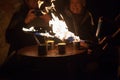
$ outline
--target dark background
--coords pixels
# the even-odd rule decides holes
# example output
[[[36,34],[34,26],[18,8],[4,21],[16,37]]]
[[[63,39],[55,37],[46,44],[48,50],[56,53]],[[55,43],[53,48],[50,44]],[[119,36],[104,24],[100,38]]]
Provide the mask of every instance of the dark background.
[[[92,13],[95,17],[104,16],[108,18],[111,18],[112,19],[116,17],[116,14],[117,16],[119,12],[120,14],[120,0],[86,0],[87,3],[86,4],[87,7]],[[58,7],[62,10],[64,6],[67,2],[69,0],[56,0],[57,2]]]
[[[120,5],[119,7],[120,3],[120,0],[87,0],[87,6],[95,15],[100,16],[104,16],[112,19],[117,15],[118,15],[119,12],[120,14]]]

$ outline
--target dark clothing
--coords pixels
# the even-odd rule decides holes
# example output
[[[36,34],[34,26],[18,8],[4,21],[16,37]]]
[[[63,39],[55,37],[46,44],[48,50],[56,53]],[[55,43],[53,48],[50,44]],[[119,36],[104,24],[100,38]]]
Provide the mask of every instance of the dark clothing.
[[[74,33],[78,36],[81,38],[79,39],[86,40],[94,42],[95,41],[96,43],[97,40],[95,34],[94,24],[92,20],[92,18],[90,12],[86,11],[88,10],[83,10],[81,14],[73,14],[68,10],[70,9],[66,9],[63,14],[65,20],[67,24],[69,30]]]
[[[8,27],[6,31],[6,39],[7,41],[10,45],[11,46],[10,49],[12,48],[11,53],[13,50],[17,50],[16,51],[26,46],[34,45],[38,44],[37,43],[33,34],[27,33],[22,30],[23,27],[30,28],[28,27],[32,26],[30,27],[35,26],[37,25],[25,24],[24,21],[29,10],[30,9],[28,9],[24,7],[25,8],[20,9],[20,11],[18,11],[14,14]]]
[[[7,42],[11,45],[9,46],[15,46],[13,47],[16,51],[17,50],[25,46],[36,44],[36,43],[32,35],[28,34],[26,34],[26,33],[22,31],[22,28],[26,26],[26,24],[24,22],[25,16],[26,18],[27,11],[23,10],[19,12],[16,12],[13,16],[9,25],[6,31],[6,38]]]

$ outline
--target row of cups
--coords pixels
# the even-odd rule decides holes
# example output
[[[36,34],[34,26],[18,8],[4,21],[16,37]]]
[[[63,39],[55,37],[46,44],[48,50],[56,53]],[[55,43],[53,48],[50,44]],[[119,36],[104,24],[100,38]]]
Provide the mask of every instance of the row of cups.
[[[66,46],[67,46],[65,42],[62,42],[57,44],[57,48],[54,47],[56,47],[53,40],[48,40],[48,42],[47,40],[45,44],[40,44],[38,47],[38,55],[43,56],[43,55],[47,55],[48,51],[51,50],[57,49],[59,55],[60,53],[61,55],[66,53]],[[80,46],[80,42],[74,42],[73,44],[73,48],[78,49]]]

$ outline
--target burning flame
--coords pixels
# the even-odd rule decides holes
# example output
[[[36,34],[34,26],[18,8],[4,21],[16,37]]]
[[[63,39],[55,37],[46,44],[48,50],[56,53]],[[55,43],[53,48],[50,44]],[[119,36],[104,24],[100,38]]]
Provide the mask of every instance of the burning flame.
[[[52,13],[51,12],[52,18],[49,22],[49,24],[52,28],[54,34],[55,32],[55,37],[56,37],[63,41],[66,40],[71,37],[75,40],[73,41],[80,41],[80,38],[79,37],[74,35],[75,34],[69,31],[67,26],[61,14],[62,19],[61,21],[57,16],[56,16]]]
[[[53,32],[55,35],[52,35],[47,32],[43,33],[35,33],[35,35],[39,35],[49,37],[55,38],[54,37],[58,38],[63,41],[69,39],[70,38],[74,39],[71,41],[76,42],[80,41],[80,40],[79,36],[77,36],[73,33],[69,31],[67,26],[62,15],[60,14],[59,14],[61,18],[60,20],[58,17],[58,15],[57,17],[53,11],[56,11],[55,6],[53,2],[54,1],[56,0],[51,0],[51,4],[52,2],[51,6],[47,7],[45,7],[45,8],[48,14],[49,11],[50,13],[52,17],[52,18],[49,22],[49,26],[51,27]],[[32,27],[28,29],[23,28],[23,31],[37,31]],[[41,1],[39,0],[38,2],[38,6],[40,9],[41,5],[45,2],[43,1]]]
[[[24,28],[23,26],[22,30],[26,32],[35,32],[36,31],[33,26],[29,28]]]
[[[56,0],[51,0],[51,6],[47,7],[45,7],[45,8],[48,13],[51,9],[52,10],[56,11],[54,3],[52,3]]]
[[[51,12],[52,19],[49,21],[50,28],[51,26],[54,34],[55,32],[55,37],[56,37],[63,41],[68,39],[68,38],[72,37],[74,41],[80,41],[80,40],[79,36],[75,36],[74,33],[73,33],[69,31],[65,21],[64,20],[63,16],[60,14],[60,17],[63,19],[61,20],[56,16],[55,16],[54,12]],[[50,7],[52,8],[50,9],[54,9],[52,10],[56,11],[55,6],[53,3],[53,1],[54,1],[56,0],[51,0],[52,4]]]
[[[38,0],[38,7],[40,10],[42,3],[43,5],[44,1]]]
[[[41,10],[41,13],[44,15],[48,13],[49,13],[50,10],[55,10],[56,11],[54,3],[52,3],[56,0],[51,0],[51,6],[46,7],[48,6],[45,7],[45,11]],[[40,10],[41,7],[44,3],[44,1],[38,0],[37,4],[38,2],[38,7]]]

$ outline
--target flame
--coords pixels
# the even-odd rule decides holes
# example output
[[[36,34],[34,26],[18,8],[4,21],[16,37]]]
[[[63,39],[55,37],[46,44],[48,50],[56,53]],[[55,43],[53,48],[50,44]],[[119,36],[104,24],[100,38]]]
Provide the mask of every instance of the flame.
[[[80,40],[79,36],[75,36],[74,33],[70,32],[68,29],[68,28],[61,14],[60,15],[62,18],[62,20],[60,20],[56,15],[55,17],[54,13],[51,13],[52,17],[52,18],[49,22],[49,24],[52,28],[54,34],[55,32],[55,37],[56,37],[63,41],[66,40],[71,37],[75,40],[73,41],[80,41]]]
[[[46,11],[48,11],[52,10],[51,13],[52,18],[49,22],[49,26],[53,28],[52,29],[53,33],[55,33],[55,37],[56,37],[63,41],[71,37],[72,37],[74,41],[80,41],[80,40],[79,36],[75,36],[74,33],[73,33],[69,31],[65,21],[64,20],[63,16],[60,14],[59,14],[62,20],[61,20],[56,16],[55,16],[56,9],[54,3],[53,2],[56,0],[51,0],[51,4],[52,2],[51,6],[50,7],[46,7]],[[55,12],[53,12],[54,10]]]
[[[38,31],[34,29],[34,26],[33,26],[29,28],[24,28],[23,26],[22,30],[26,32],[33,32]]]
[[[41,13],[44,15],[48,13],[49,13],[49,11],[53,9],[54,10],[56,11],[54,3],[52,3],[56,0],[51,0],[51,6],[47,6],[45,7],[45,11],[41,10]],[[41,7],[44,3],[44,1],[38,0],[37,4],[38,2],[38,7],[40,10]]]
[[[40,10],[41,5],[45,2],[44,1],[38,0],[37,4],[38,2],[38,7]]]
[[[46,12],[49,13],[50,10],[52,10],[56,11],[54,3],[52,3],[56,0],[51,0],[51,6],[45,7]]]
[[[52,2],[51,6],[47,7],[45,7],[47,13],[49,13],[50,11],[50,13],[52,17],[52,18],[49,22],[49,26],[52,27],[52,30],[55,35],[52,35],[48,33],[50,32],[40,33],[35,33],[35,35],[39,35],[49,37],[55,38],[54,37],[58,38],[63,41],[69,39],[69,38],[73,38],[72,42],[76,42],[80,41],[80,40],[79,36],[77,36],[73,33],[69,31],[65,21],[64,20],[63,16],[60,14],[59,15],[61,18],[60,20],[58,17],[58,16],[57,17],[53,11],[57,12],[56,11],[55,6],[53,2],[54,1],[56,0],[51,0],[51,4]],[[36,30],[32,27],[28,29],[23,28],[23,31],[27,31],[25,32],[30,31],[38,31]],[[38,5],[39,9],[41,6],[44,2],[45,1],[38,0]],[[42,10],[41,12],[43,12]]]

